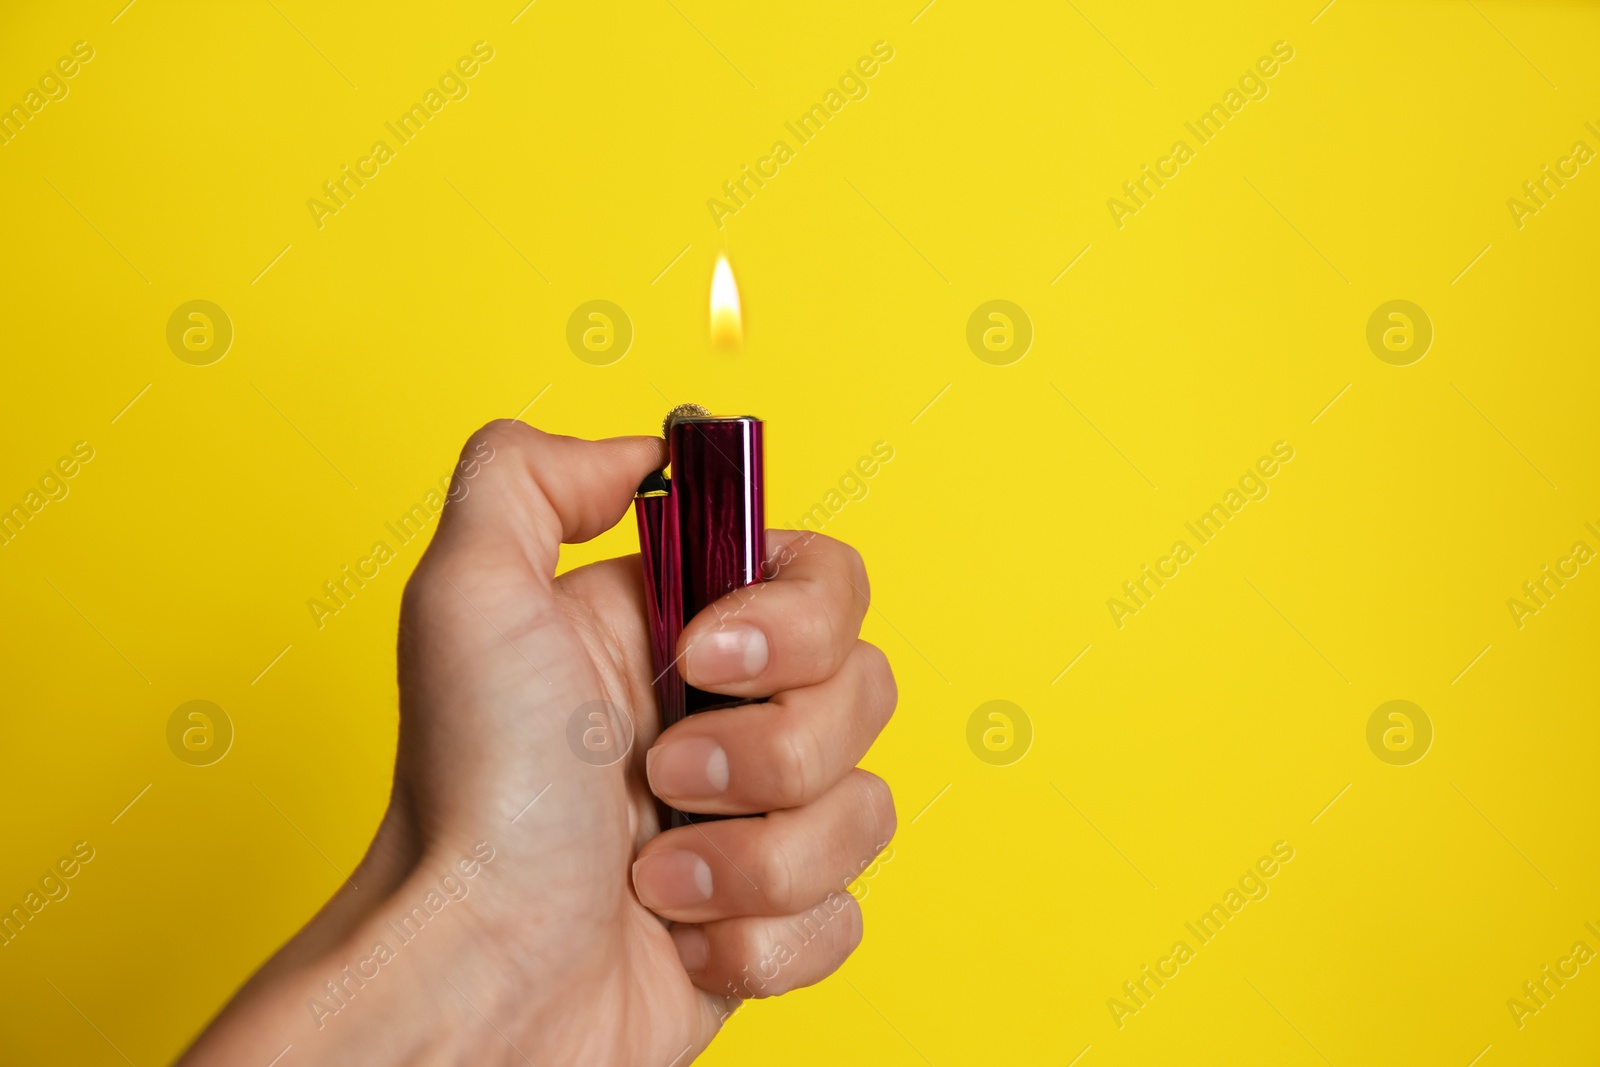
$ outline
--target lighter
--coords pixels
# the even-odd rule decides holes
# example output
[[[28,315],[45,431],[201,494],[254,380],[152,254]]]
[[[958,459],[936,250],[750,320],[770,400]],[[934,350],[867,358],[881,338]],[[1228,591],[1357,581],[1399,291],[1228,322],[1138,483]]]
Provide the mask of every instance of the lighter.
[[[635,502],[655,674],[654,685],[664,730],[688,714],[746,702],[687,686],[680,673],[676,646],[682,630],[699,612],[733,591],[760,583],[765,559],[763,451],[763,421],[750,416],[715,417],[697,404],[675,406],[664,422],[670,473],[653,472],[640,487]],[[663,825],[675,827],[713,817],[665,810]]]

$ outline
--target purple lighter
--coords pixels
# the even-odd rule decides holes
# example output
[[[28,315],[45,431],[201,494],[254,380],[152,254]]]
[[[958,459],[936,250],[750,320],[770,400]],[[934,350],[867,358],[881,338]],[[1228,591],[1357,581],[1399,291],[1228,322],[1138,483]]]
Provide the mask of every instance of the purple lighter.
[[[745,702],[687,686],[679,673],[676,646],[681,631],[698,613],[732,591],[761,582],[765,558],[763,422],[753,416],[715,417],[699,405],[685,404],[672,409],[662,426],[668,443],[670,478],[662,471],[650,475],[639,488],[635,503],[655,675],[654,684],[664,730],[688,714]],[[668,808],[664,826],[680,826],[712,816],[691,816]]]

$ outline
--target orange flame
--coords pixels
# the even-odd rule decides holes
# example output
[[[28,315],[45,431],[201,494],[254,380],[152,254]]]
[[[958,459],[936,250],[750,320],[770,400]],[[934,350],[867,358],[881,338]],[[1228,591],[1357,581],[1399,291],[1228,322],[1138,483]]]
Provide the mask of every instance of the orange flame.
[[[713,347],[721,350],[736,351],[742,349],[743,341],[742,313],[738,289],[725,254],[718,254],[710,291],[710,334]]]

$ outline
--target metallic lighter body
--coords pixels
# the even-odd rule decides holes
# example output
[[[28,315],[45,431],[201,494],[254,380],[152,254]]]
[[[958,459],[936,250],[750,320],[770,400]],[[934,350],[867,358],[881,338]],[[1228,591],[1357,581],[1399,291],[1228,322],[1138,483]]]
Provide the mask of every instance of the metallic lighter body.
[[[636,508],[658,702],[663,730],[688,714],[741,702],[686,685],[680,673],[676,645],[684,626],[700,612],[728,594],[761,581],[765,554],[763,422],[753,417],[672,416],[666,428],[671,478],[655,473],[640,486]],[[666,822],[673,826],[704,818],[668,809]]]

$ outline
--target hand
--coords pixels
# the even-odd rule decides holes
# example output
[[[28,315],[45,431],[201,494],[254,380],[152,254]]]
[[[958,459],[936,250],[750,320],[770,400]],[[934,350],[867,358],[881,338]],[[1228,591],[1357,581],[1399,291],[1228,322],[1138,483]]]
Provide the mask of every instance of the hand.
[[[268,1062],[288,1044],[282,1067],[308,1063],[525,1063],[681,1067],[701,1052],[740,999],[778,994],[830,975],[861,940],[861,912],[845,889],[891,839],[896,821],[887,784],[855,766],[892,714],[897,692],[884,654],[856,637],[867,605],[867,575],[856,551],[820,534],[768,531],[770,581],[732,594],[689,623],[678,648],[687,681],[712,692],[770,700],[691,716],[659,736],[638,557],[613,558],[555,577],[559,545],[592,539],[626,516],[636,484],[665,461],[660,438],[577,441],[501,420],[469,439],[437,533],[406,588],[399,635],[400,732],[391,804],[363,863],[320,914],[253,978],[190,1051],[186,1064]],[[634,737],[627,756],[605,766],[572,737],[593,726]],[[690,812],[753,816],[659,831],[654,796]]]

